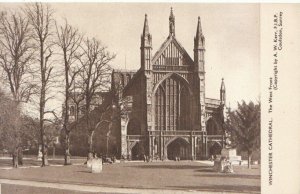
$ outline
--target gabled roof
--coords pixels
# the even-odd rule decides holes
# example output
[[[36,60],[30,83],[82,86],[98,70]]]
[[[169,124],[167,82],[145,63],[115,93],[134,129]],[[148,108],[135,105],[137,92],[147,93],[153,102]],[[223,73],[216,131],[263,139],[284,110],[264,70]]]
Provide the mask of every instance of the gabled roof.
[[[182,51],[183,55],[187,57],[187,60],[191,60],[189,61],[193,62],[193,59],[192,59],[184,48],[178,41],[175,37],[176,36],[168,36],[168,37],[163,43],[156,53],[155,54],[152,59],[152,64],[154,64],[154,63],[169,45],[173,42],[177,47],[180,51],[181,53]]]
[[[175,37],[170,35],[163,43],[161,46],[152,58],[151,62],[152,62],[153,65],[155,62],[161,55],[165,50],[171,43],[175,44],[175,45],[182,54],[186,59],[186,60],[191,61],[188,63],[193,64],[193,59],[192,59],[184,48],[178,41]],[[142,72],[142,69],[139,69],[133,76],[124,88],[123,91],[125,93],[131,87],[133,83],[137,81],[139,78]]]

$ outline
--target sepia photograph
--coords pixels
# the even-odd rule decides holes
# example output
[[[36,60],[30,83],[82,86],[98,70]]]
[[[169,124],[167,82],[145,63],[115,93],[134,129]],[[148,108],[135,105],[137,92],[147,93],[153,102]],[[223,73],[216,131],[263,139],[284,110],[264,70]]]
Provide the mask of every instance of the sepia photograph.
[[[0,194],[79,193],[198,193],[261,193],[261,73],[260,63],[261,41],[260,4],[200,3],[16,3],[4,3],[0,4]]]

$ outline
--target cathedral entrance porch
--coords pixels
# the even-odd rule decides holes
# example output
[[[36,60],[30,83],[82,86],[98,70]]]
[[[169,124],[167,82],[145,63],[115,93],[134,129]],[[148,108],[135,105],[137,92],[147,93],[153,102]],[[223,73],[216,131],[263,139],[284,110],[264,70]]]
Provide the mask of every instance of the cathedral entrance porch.
[[[182,160],[192,160],[196,159],[197,151],[199,146],[204,149],[207,146],[203,146],[201,142],[198,143],[198,139],[203,139],[203,132],[199,131],[149,131],[149,151],[151,159],[168,160],[175,160],[177,156]]]
[[[187,141],[182,138],[178,137],[180,138],[177,138],[167,145],[167,159],[170,160],[177,160],[175,159],[185,160],[190,159],[189,154],[190,156],[190,145]]]

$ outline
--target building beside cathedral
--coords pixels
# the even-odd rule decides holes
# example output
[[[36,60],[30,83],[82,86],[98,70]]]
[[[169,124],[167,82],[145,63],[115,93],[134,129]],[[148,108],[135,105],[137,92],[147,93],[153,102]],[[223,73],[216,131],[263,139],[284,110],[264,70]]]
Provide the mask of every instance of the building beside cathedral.
[[[207,98],[205,92],[206,85],[205,82],[205,39],[201,25],[200,17],[198,17],[198,23],[195,22],[196,32],[194,39],[194,57],[190,57],[188,53],[176,38],[175,21],[174,13],[171,8],[169,19],[169,35],[157,52],[152,52],[152,36],[149,28],[147,15],[145,15],[144,25],[141,40],[140,54],[141,60],[140,69],[137,71],[130,71],[114,70],[112,74],[112,91],[116,93],[117,98],[115,103],[119,106],[121,111],[120,124],[120,153],[124,158],[133,159],[140,159],[144,154],[148,155],[152,158],[163,160],[178,157],[182,159],[197,159],[206,158],[213,154],[219,153],[224,145],[224,133],[222,126],[224,118],[223,114],[225,106],[226,94],[224,82],[222,78],[220,90],[220,99]],[[184,26],[185,24],[177,24]]]

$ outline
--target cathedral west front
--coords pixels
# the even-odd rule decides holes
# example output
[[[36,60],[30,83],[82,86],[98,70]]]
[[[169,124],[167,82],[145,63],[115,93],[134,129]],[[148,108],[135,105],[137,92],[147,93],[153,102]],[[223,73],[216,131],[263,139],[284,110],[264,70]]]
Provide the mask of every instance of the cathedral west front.
[[[112,90],[117,93],[117,103],[120,108],[120,117],[119,121],[120,131],[120,153],[123,158],[134,160],[139,159],[146,155],[153,159],[162,160],[172,160],[176,158],[192,160],[208,158],[210,155],[219,153],[224,145],[224,135],[223,126],[226,95],[224,80],[222,79],[220,89],[220,99],[207,98],[205,92],[206,85],[205,80],[205,38],[202,30],[200,16],[195,24],[194,51],[194,55],[192,58],[176,38],[175,18],[172,8],[169,18],[169,34],[166,40],[162,44],[158,51],[153,52],[152,47],[152,37],[148,22],[149,18],[145,14],[143,30],[140,41],[140,68],[138,71],[114,70],[112,74]]]

